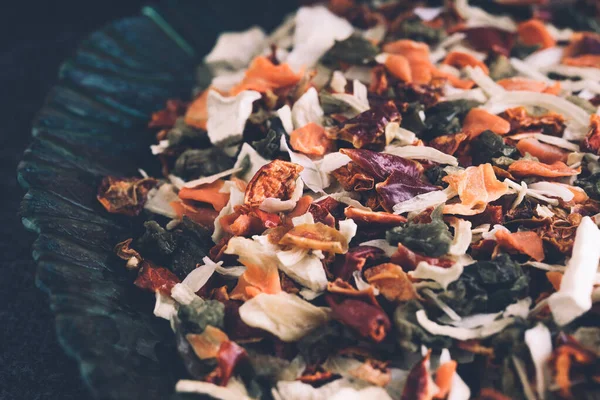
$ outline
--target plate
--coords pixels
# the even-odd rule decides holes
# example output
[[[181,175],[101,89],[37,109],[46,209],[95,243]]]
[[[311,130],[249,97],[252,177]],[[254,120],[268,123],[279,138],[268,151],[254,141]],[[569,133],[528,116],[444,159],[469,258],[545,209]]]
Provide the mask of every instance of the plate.
[[[20,209],[24,227],[37,233],[32,252],[37,265],[37,285],[48,294],[50,306],[55,315],[58,339],[67,354],[77,360],[83,378],[94,397],[104,399],[165,399],[171,395],[176,381],[183,373],[168,323],[153,316],[153,299],[132,285],[132,279],[112,250],[115,244],[135,235],[142,221],[107,213],[96,200],[96,189],[104,175],[128,176],[136,174],[138,167],[157,175],[160,166],[149,150],[154,135],[145,127],[152,112],[162,108],[168,98],[189,99],[195,79],[195,69],[222,31],[247,29],[251,24],[271,29],[297,4],[290,1],[218,1],[170,0],[157,5],[144,7],[139,15],[115,21],[85,39],[73,56],[61,66],[58,81],[33,122],[32,141],[18,168],[18,180],[26,192]]]

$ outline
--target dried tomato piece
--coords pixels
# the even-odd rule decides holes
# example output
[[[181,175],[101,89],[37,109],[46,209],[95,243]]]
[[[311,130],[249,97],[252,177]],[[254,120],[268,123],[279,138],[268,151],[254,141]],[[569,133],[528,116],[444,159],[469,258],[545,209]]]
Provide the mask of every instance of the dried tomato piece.
[[[280,160],[275,160],[260,168],[250,181],[246,189],[244,203],[253,207],[259,207],[266,198],[277,198],[282,200],[286,200],[290,199],[296,187],[296,182],[303,167],[293,163]]]
[[[285,234],[278,244],[285,245],[292,245],[297,247],[315,250],[320,250],[340,254],[345,253],[348,249],[348,243],[345,237],[337,230],[322,223],[316,223],[314,224],[304,224],[296,226]]]
[[[367,175],[367,173],[354,162],[351,162],[347,164],[331,172],[331,173],[346,191],[354,191],[358,192],[363,191],[367,191],[373,189],[375,184],[372,176]]]
[[[593,114],[590,118],[590,128],[586,136],[582,142],[582,147],[587,151],[592,152],[596,154],[600,154],[600,115]]]
[[[356,148],[362,148],[368,146],[375,146],[382,147],[385,143],[385,127],[391,122],[400,122],[401,116],[394,102],[391,101],[374,107],[344,122],[341,128],[328,131],[331,139],[340,139],[351,143]]]
[[[419,297],[408,276],[399,265],[391,263],[384,263],[368,269],[364,273],[366,280],[371,284],[376,287],[385,298],[392,302],[408,301]]]
[[[354,330],[363,337],[378,343],[384,340],[391,327],[391,323],[387,315],[379,308],[371,304],[351,298],[342,299],[338,304],[332,295],[327,295],[326,300],[332,310],[332,317]]]
[[[401,400],[428,400],[433,398],[437,391],[437,390],[430,374],[430,360],[431,350],[429,350],[427,354],[411,369],[408,376],[402,393]]]
[[[385,257],[384,251],[378,248],[370,246],[359,246],[351,249],[345,254],[344,258],[340,258],[339,261],[334,264],[333,269],[333,273],[336,277],[346,281],[350,280],[354,272],[362,270],[368,262],[377,262]]]
[[[157,111],[152,114],[151,120],[148,125],[149,128],[172,128],[175,124],[178,117],[183,116],[186,112],[188,105],[188,103],[182,101],[177,99],[170,99],[166,101],[166,106],[164,109]]]
[[[510,135],[521,132],[541,130],[544,134],[555,136],[562,136],[566,126],[565,123],[565,117],[560,114],[552,112],[539,116],[533,116],[529,115],[525,107],[514,107],[506,110],[499,116],[510,122],[511,128]]]
[[[133,216],[137,216],[141,211],[147,199],[148,192],[157,185],[157,181],[152,178],[119,178],[112,176],[106,176],[102,181],[99,187],[97,197],[98,200],[108,212]]]
[[[398,251],[391,256],[391,263],[397,264],[401,266],[403,270],[408,271],[413,270],[417,267],[418,263],[422,261],[426,261],[427,263],[445,268],[449,268],[454,264],[450,259],[428,257],[414,252],[404,246],[400,243],[398,243]]]
[[[459,147],[468,137],[465,133],[459,132],[460,133],[450,134],[439,136],[430,141],[428,145],[438,150],[447,154],[452,155],[457,151]]]
[[[150,261],[144,259],[138,272],[138,275],[134,283],[137,287],[154,292],[159,291],[169,296],[174,285],[180,282],[179,278],[171,271],[163,267],[156,266]]]
[[[405,217],[387,212],[374,212],[349,206],[345,209],[344,213],[346,217],[354,220],[357,225],[368,225],[375,224],[381,227],[392,227],[397,226],[407,221]]]

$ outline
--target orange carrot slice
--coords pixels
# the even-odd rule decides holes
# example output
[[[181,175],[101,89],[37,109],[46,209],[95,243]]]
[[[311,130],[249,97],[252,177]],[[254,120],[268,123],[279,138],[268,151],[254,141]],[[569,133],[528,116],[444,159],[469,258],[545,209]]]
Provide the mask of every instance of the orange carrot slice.
[[[558,291],[560,288],[563,276],[564,275],[560,272],[556,271],[550,271],[546,273],[547,280],[548,279],[549,280],[555,290]]]
[[[573,203],[578,204],[585,203],[588,199],[589,201],[589,197],[586,193],[581,187],[573,186],[566,184],[560,183],[558,184],[564,187],[573,193],[574,197],[573,198],[569,203]]]
[[[547,164],[532,160],[517,160],[509,166],[508,171],[515,176],[519,177],[530,176],[548,177],[549,178],[572,176],[579,174],[582,170],[580,168],[574,169],[567,166],[564,162],[558,161],[551,164]]]
[[[408,59],[402,55],[393,54],[389,54],[384,64],[386,68],[392,75],[401,80],[408,83],[412,82],[412,78],[411,67]]]
[[[295,150],[304,154],[320,156],[325,154],[332,146],[333,142],[326,136],[325,129],[321,126],[313,122],[291,132],[290,137],[290,144]]]
[[[438,392],[434,395],[433,399],[445,399],[448,394],[450,390],[452,385],[452,381],[457,368],[457,361],[451,360],[441,365],[440,365],[436,371],[435,382],[438,388]]]
[[[499,230],[495,235],[498,245],[508,250],[513,250],[523,254],[525,254],[537,261],[542,261],[545,257],[543,249],[543,243],[541,238],[533,231],[529,231],[510,233],[504,230]]]
[[[472,139],[480,135],[484,130],[490,130],[497,134],[507,134],[510,130],[510,123],[502,118],[486,111],[480,108],[472,108],[467,114],[463,122],[463,132],[467,134]]]
[[[432,68],[432,76],[437,77],[446,78],[451,85],[457,88],[462,89],[471,89],[475,84],[472,80],[464,80],[450,73],[440,70],[436,68]]]
[[[517,29],[520,40],[526,45],[529,46],[540,45],[542,49],[556,46],[556,41],[545,27],[542,21],[534,19],[530,19],[530,20],[520,23]]]
[[[496,83],[501,86],[506,90],[511,91],[518,91],[523,90],[535,92],[543,92],[547,87],[546,83],[525,78],[521,77],[511,77],[513,78],[508,78],[497,81]]]
[[[281,292],[281,286],[277,266],[268,263],[260,266],[248,263],[246,271],[241,275],[236,286],[232,291],[229,297],[236,300],[247,300],[261,293],[276,294]]]
[[[508,185],[502,182],[497,179],[491,164],[482,164],[475,167],[469,167],[462,171],[447,176],[442,179],[459,194],[460,203],[448,204],[444,207],[444,214],[474,215],[483,212],[489,202],[496,200],[508,192]]]
[[[461,69],[467,66],[480,67],[485,74],[489,76],[489,70],[485,63],[479,60],[472,55],[464,52],[457,51],[453,51],[448,53],[442,63],[450,65],[457,68]]]
[[[184,216],[201,225],[210,230],[214,229],[214,222],[218,214],[213,208],[205,207],[196,207],[192,205],[186,203],[182,201],[174,201],[169,203],[177,215],[178,219],[182,219]]]
[[[551,164],[557,161],[566,161],[568,154],[568,152],[552,145],[540,142],[534,138],[527,138],[519,141],[516,146],[520,153],[524,156],[527,152],[532,156],[537,158],[544,163]]]
[[[423,84],[427,84],[432,80],[434,68],[429,59],[409,59],[411,70],[412,79],[414,83]]]
[[[221,193],[220,190],[224,184],[224,180],[218,180],[212,183],[201,185],[195,188],[182,188],[179,192],[179,198],[183,200],[191,200],[211,204],[216,211],[220,211],[226,205],[229,200],[229,193]]]
[[[592,54],[585,54],[580,56],[572,57],[565,57],[562,62],[567,65],[582,67],[587,67],[600,68],[600,55]]]
[[[383,51],[387,53],[398,54],[403,56],[410,60],[415,59],[429,59],[429,47],[427,44],[407,39],[403,39],[388,43],[383,46]]]
[[[198,97],[194,100],[187,110],[185,115],[184,120],[186,124],[200,129],[207,130],[208,111],[207,106],[208,95],[211,88],[209,87]]]
[[[243,80],[231,90],[231,95],[235,95],[244,90],[255,90],[262,93],[279,88],[291,86],[297,84],[303,76],[302,72],[297,74],[286,64],[274,65],[268,58],[263,56],[259,56],[254,59],[246,72]]]

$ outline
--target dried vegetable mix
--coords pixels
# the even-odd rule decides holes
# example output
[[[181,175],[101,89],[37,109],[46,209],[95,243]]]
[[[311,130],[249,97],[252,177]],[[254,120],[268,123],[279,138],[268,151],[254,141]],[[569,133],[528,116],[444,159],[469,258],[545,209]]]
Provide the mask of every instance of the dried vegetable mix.
[[[163,177],[106,177],[98,188],[98,200],[108,212],[146,219],[141,234],[116,245],[115,252],[135,275],[133,285],[156,296],[154,315],[169,320],[186,372],[174,389],[184,398],[206,395],[221,399],[591,399],[600,397],[600,161],[600,28],[593,2],[580,1],[568,8],[545,1],[470,1],[424,2],[334,0],[300,8],[269,35],[258,27],[222,34],[201,68],[211,74],[190,102],[172,99],[148,123],[157,140],[150,148],[162,165]]]

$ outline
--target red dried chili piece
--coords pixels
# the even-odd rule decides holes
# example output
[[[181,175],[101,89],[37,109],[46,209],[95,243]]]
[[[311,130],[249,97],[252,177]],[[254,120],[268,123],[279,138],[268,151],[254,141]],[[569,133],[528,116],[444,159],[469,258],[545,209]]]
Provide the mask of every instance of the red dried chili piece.
[[[344,213],[346,217],[354,220],[357,225],[376,225],[380,227],[392,227],[397,226],[407,221],[405,217],[387,212],[375,212],[361,209],[349,206],[345,209]]]
[[[140,288],[148,290],[153,292],[160,291],[165,294],[170,295],[172,289],[175,284],[180,283],[180,279],[171,271],[163,267],[156,266],[150,261],[144,259],[138,272],[138,275],[133,284]]]
[[[417,162],[395,155],[362,149],[341,149],[340,152],[350,157],[355,164],[363,170],[365,174],[374,178],[379,182],[383,181],[395,172],[404,175],[415,177],[420,177],[423,171],[423,167]]]
[[[376,190],[381,200],[381,204],[384,209],[389,212],[393,212],[393,206],[399,203],[410,199],[418,195],[434,191],[439,190],[439,187],[423,181],[420,177],[415,177],[411,175],[405,174],[399,171],[394,171],[385,181],[377,184],[376,186]]]
[[[342,299],[338,304],[332,295],[327,295],[326,300],[332,311],[332,317],[354,330],[363,337],[372,340],[377,343],[383,341],[391,328],[391,323],[388,317],[383,310],[371,304],[366,303],[363,301],[350,298]]]

